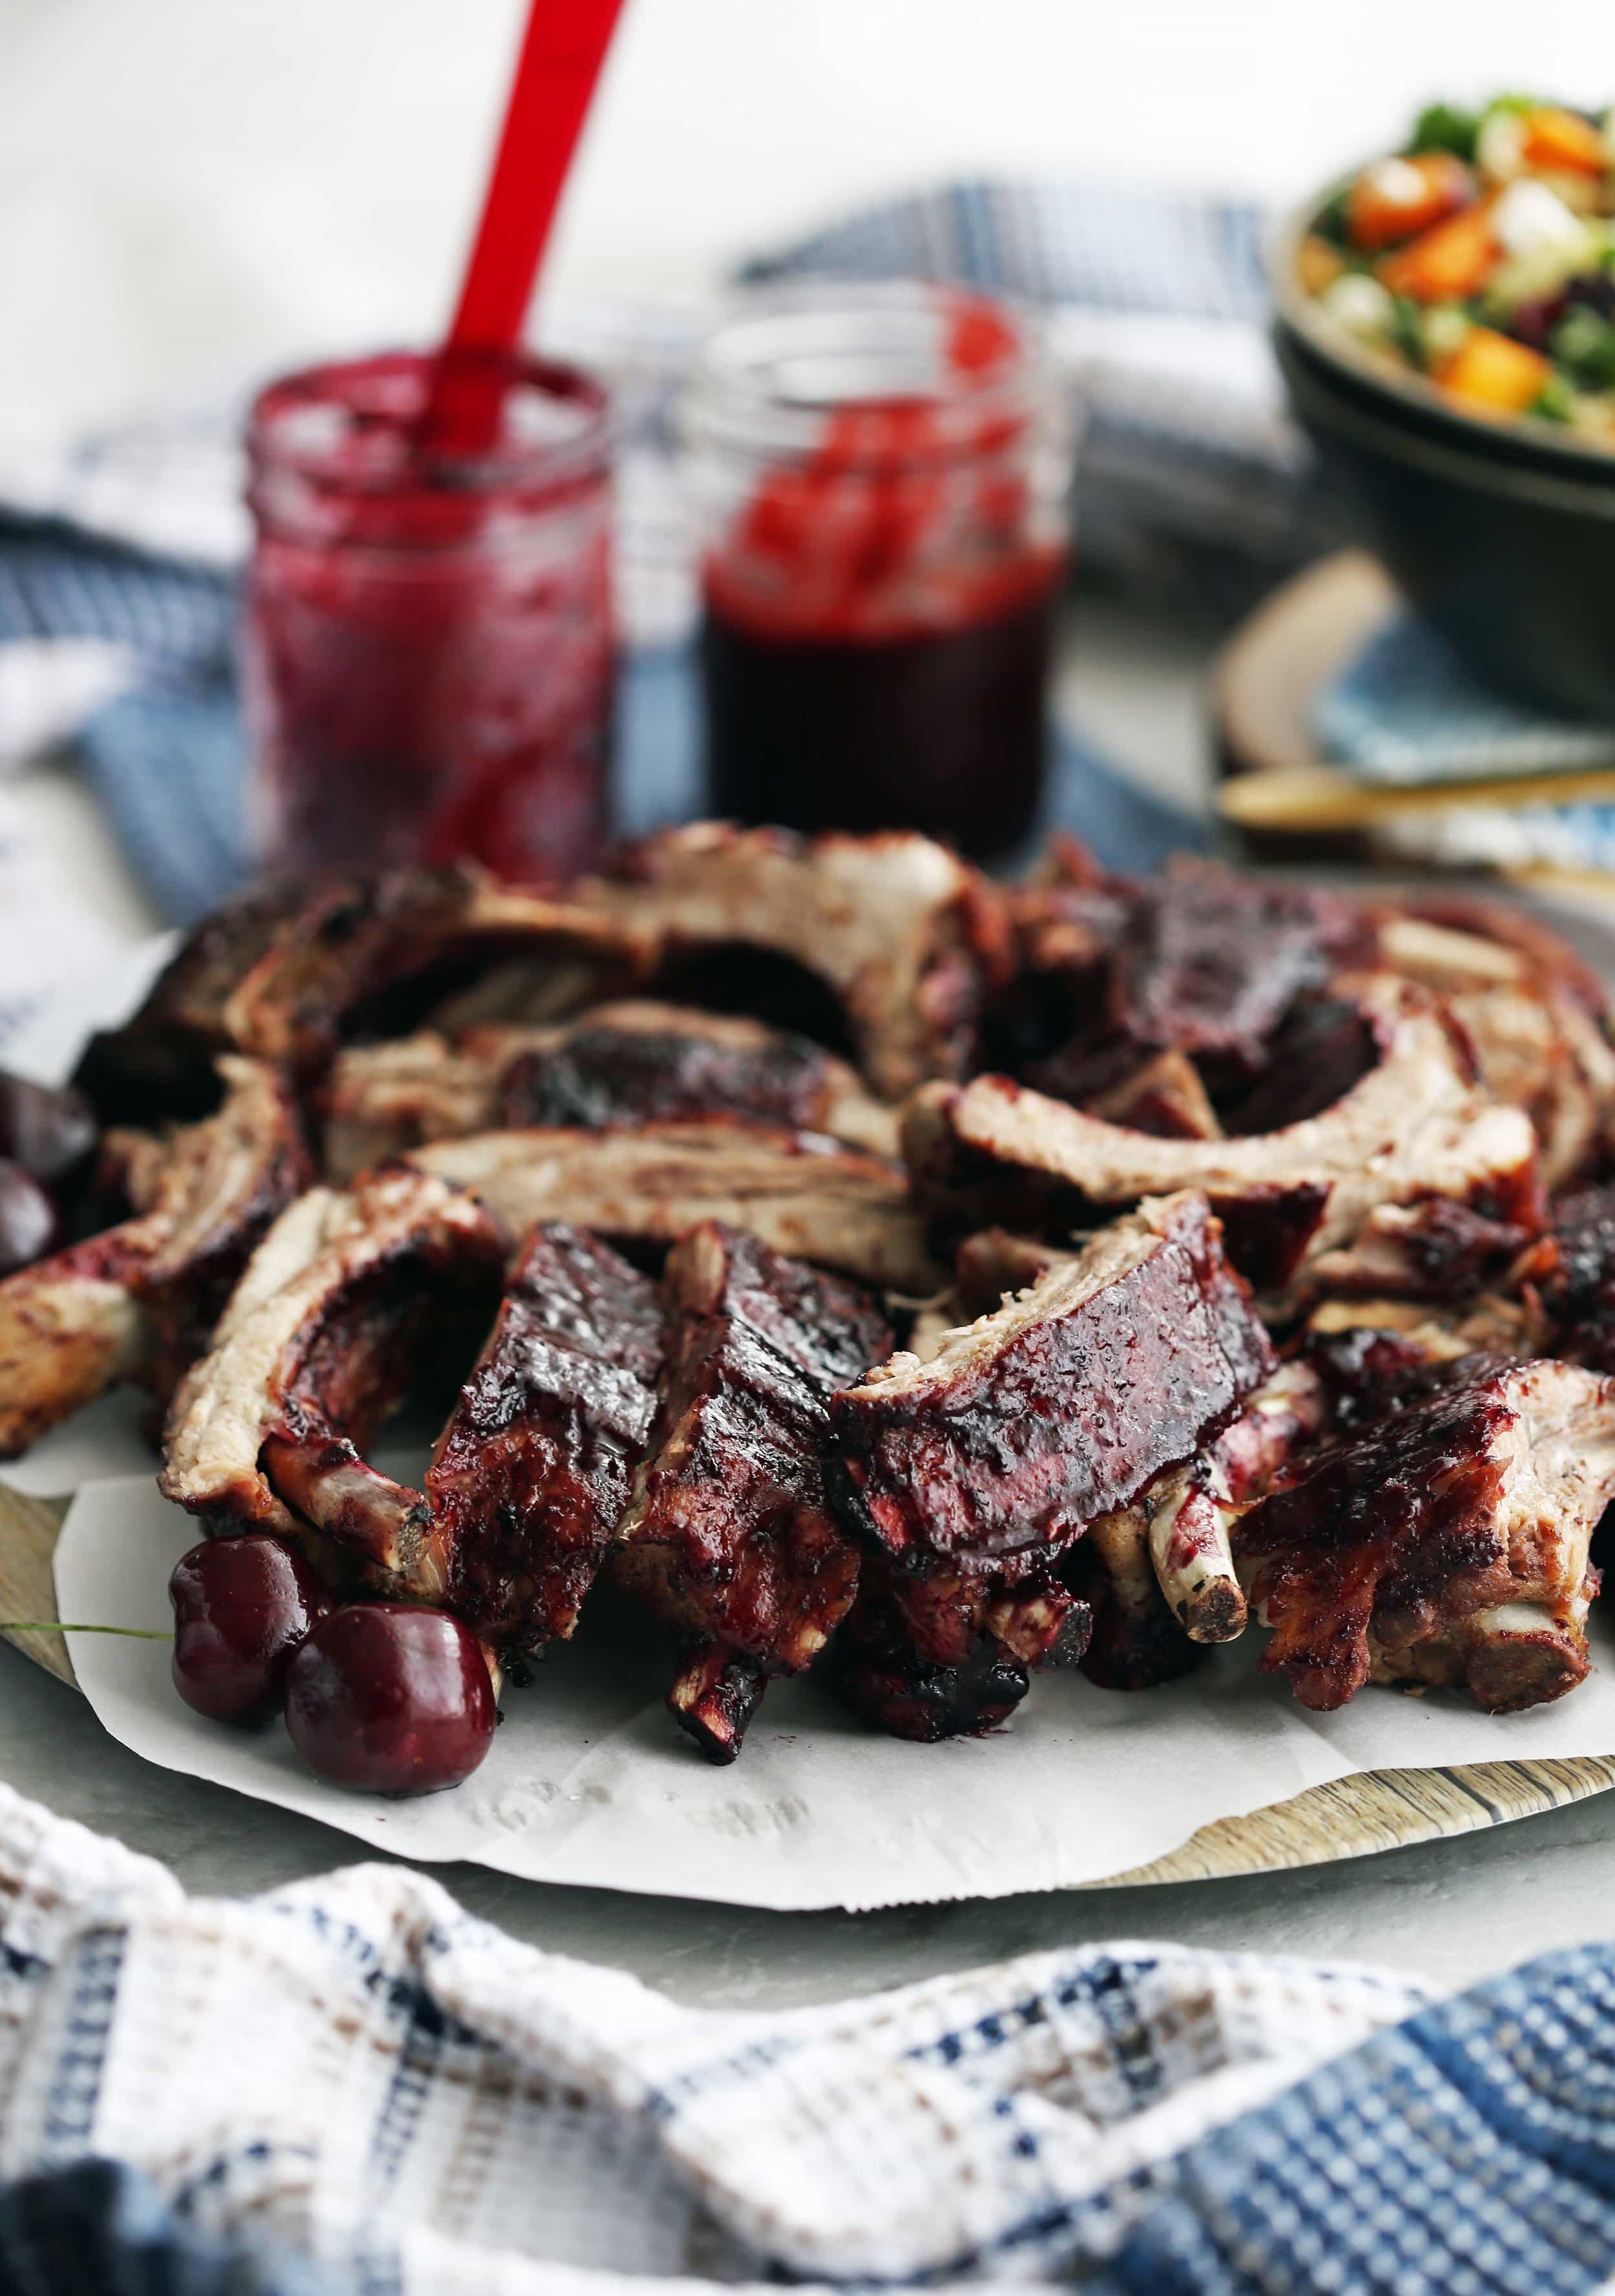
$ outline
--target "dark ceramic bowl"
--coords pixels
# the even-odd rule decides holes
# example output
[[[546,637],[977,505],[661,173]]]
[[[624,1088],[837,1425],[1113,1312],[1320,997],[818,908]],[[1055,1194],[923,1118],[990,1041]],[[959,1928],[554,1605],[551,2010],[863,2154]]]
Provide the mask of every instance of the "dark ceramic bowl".
[[[1268,257],[1275,347],[1295,414],[1316,444],[1364,531],[1410,600],[1481,676],[1525,701],[1558,713],[1615,722],[1615,454],[1568,440],[1554,426],[1524,418],[1496,422],[1463,413],[1422,377],[1404,374],[1339,332],[1300,288],[1294,273],[1295,249],[1326,194],[1308,201],[1275,236]]]

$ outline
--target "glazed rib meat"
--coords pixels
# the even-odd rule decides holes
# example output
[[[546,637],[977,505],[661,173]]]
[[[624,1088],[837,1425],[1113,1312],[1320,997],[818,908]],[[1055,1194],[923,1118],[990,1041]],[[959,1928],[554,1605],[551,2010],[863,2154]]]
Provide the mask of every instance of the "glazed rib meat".
[[[1118,1220],[1002,1308],[953,1335],[926,1364],[901,1355],[835,1398],[837,1498],[863,1537],[909,1570],[939,1561],[1012,1572],[1053,1558],[1097,1517],[1131,1504],[1162,1469],[1191,1456],[1273,1372],[1273,1350],[1243,1283],[1224,1259],[1219,1227],[1203,1195],[1184,1191]]]
[[[613,921],[539,893],[504,885],[471,865],[334,873],[273,882],[217,909],[193,931],[128,1023],[92,1038],[78,1076],[104,1117],[142,1120],[151,1110],[200,1114],[209,1089],[209,1064],[218,1051],[239,1051],[285,1066],[305,1080],[321,1072],[357,1014],[385,1022],[385,999],[423,996],[429,986],[494,966],[514,949],[583,972],[594,984],[637,978],[653,962],[654,944],[626,921]]]
[[[1284,884],[1239,874],[1216,863],[1185,858],[1173,861],[1160,876],[1138,889],[1113,954],[1109,996],[1111,1025],[1134,1043],[1224,1057],[1254,1070],[1279,1021],[1303,990],[1318,987],[1365,934],[1360,913],[1352,904],[1319,888]]]
[[[517,1655],[570,1636],[628,1498],[631,1476],[650,1436],[663,1355],[663,1318],[655,1284],[594,1235],[556,1221],[534,1229],[506,1288],[496,1324],[437,1446],[426,1479],[434,1546],[442,1557],[448,1604],[495,1648]]]
[[[237,1276],[266,1228],[312,1176],[296,1110],[280,1073],[259,1062],[227,1057],[217,1064],[224,1096],[217,1112],[165,1138],[144,1134],[124,1141],[120,1160],[138,1208],[134,1217],[0,1281],[0,1456],[13,1456],[114,1382],[136,1377],[164,1402],[188,1364],[203,1350]]]
[[[650,1449],[617,1532],[613,1573],[704,1652],[702,1676],[736,1654],[765,1675],[797,1673],[811,1660],[848,1611],[857,1583],[858,1553],[828,1509],[821,1464],[830,1430],[828,1397],[890,1350],[891,1332],[870,1301],[852,1287],[771,1250],[754,1236],[710,1221],[689,1233],[669,1256],[664,1284],[671,1321],[668,1369]],[[726,1760],[739,1749],[697,1728],[706,1751]],[[699,1707],[674,1705],[681,1721],[701,1723]]]
[[[1316,1260],[1356,1241],[1376,1209],[1435,1196],[1456,1199],[1483,1217],[1534,1231],[1542,1224],[1532,1127],[1521,1111],[1494,1104],[1472,1081],[1462,1046],[1438,1005],[1421,989],[1378,978],[1364,986],[1361,1003],[1383,1047],[1380,1062],[1325,1113],[1271,1134],[1219,1141],[1166,1140],[1111,1126],[996,1076],[981,1077],[962,1088],[928,1086],[914,1098],[904,1121],[904,1149],[922,1196],[944,1211],[1032,1216],[1038,1226],[1070,1225],[1085,1207],[1120,1205],[1169,1188],[1202,1188],[1226,1221],[1230,1255],[1260,1287],[1291,1297],[1305,1289]]]
[[[944,848],[917,834],[895,832],[866,837],[831,834],[807,840],[776,829],[743,830],[709,822],[663,832],[625,852],[611,875],[578,882],[569,897],[607,918],[660,938],[664,972],[685,954],[745,947],[787,959],[824,982],[838,999],[864,1071],[879,1095],[895,1100],[926,1078],[960,1074],[973,1052],[985,993],[1010,972],[1009,932],[1004,901],[989,883]]]
[[[1578,1367],[1545,1360],[1510,1365],[1475,1356],[1454,1365],[1441,1382],[1352,1438],[1328,1447],[1241,1519],[1234,1551],[1258,1616],[1274,1630],[1262,1664],[1287,1674],[1301,1703],[1324,1710],[1343,1705],[1369,1680],[1463,1685],[1488,1711],[1511,1711],[1562,1695],[1587,1673],[1585,1617],[1597,1579],[1587,1564],[1590,1535],[1615,1491],[1615,1382]]]
[[[670,1243],[703,1221],[715,1219],[750,1231],[777,1250],[823,1264],[860,1280],[918,1296],[937,1290],[939,1280],[920,1213],[911,1201],[899,1167],[815,1136],[715,1119],[701,1124],[660,1125],[598,1133],[573,1129],[497,1131],[426,1146],[409,1161],[473,1190],[515,1234],[543,1220],[563,1218],[616,1238]]]
[[[549,1029],[485,1026],[451,1039],[431,1030],[398,1041],[348,1049],[334,1062],[324,1095],[326,1171],[338,1180],[426,1143],[500,1127],[602,1128],[720,1116],[837,1136],[883,1154],[896,1152],[896,1114],[865,1093],[852,1070],[806,1037],[768,1029],[755,1021],[646,1001],[597,1005],[570,1023]]]
[[[182,1381],[170,1406],[160,1486],[168,1496],[222,1529],[266,1528],[297,1537],[308,1525],[362,1562],[379,1583],[437,1596],[443,1591],[443,1569],[431,1546],[425,1499],[370,1468],[362,1456],[384,1415],[417,1385],[434,1359],[485,1330],[498,1293],[506,1247],[503,1232],[472,1197],[432,1176],[397,1168],[368,1178],[350,1193],[313,1187],[283,1214],[257,1249],[220,1321],[211,1349]]]

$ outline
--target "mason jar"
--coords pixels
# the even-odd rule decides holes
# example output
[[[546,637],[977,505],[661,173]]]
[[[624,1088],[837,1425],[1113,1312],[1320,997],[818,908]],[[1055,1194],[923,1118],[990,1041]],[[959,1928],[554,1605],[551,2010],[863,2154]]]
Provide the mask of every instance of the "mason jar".
[[[1046,771],[1048,685],[1056,611],[1067,571],[1074,397],[1029,316],[976,293],[911,281],[864,285],[816,283],[763,296],[740,310],[707,341],[684,410],[683,438],[701,556],[708,804],[716,815],[808,830],[917,827],[983,859],[1004,856],[1023,841],[1038,814]]]
[[[244,594],[244,682],[261,857],[273,866],[476,860],[514,877],[570,873],[590,864],[608,832],[613,638],[611,593],[610,414],[603,388],[577,371],[522,356],[498,363],[499,429],[488,450],[456,459],[426,450],[418,438],[432,370],[428,357],[403,351],[309,369],[269,384],[250,414],[248,499],[257,534]]]

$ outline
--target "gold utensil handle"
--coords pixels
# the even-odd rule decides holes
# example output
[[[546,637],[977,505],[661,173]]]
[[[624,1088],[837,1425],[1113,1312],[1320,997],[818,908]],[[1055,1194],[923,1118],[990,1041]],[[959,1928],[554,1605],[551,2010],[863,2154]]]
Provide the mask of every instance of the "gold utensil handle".
[[[1237,775],[1217,786],[1214,803],[1224,819],[1244,829],[1297,832],[1373,827],[1407,814],[1436,813],[1474,803],[1513,809],[1539,806],[1615,800],[1615,763],[1543,774],[1475,775],[1406,784],[1366,783],[1324,767]]]

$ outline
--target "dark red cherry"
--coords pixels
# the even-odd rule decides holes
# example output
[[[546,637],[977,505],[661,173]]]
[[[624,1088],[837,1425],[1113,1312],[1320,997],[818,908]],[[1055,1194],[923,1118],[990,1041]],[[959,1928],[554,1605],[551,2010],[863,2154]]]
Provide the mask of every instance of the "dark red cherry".
[[[0,1158],[0,1277],[8,1275],[44,1256],[53,1247],[57,1233],[57,1217],[53,1202],[38,1182],[15,1162]]]
[[[0,1156],[18,1164],[37,1180],[50,1184],[61,1179],[88,1155],[97,1138],[95,1120],[89,1102],[75,1089],[50,1087],[0,1070]]]
[[[480,1645],[467,1628],[446,1612],[412,1604],[378,1602],[351,1604],[333,1611],[314,1629],[293,1660],[287,1677],[284,1714],[292,1740],[316,1775],[340,1786],[384,1793],[421,1794],[456,1785],[479,1767],[488,1751],[497,1718],[493,1692]]]
[[[176,1622],[171,1673],[179,1695],[193,1710],[215,1720],[243,1726],[261,1724],[273,1717],[282,1705],[288,1668],[298,1648],[328,1607],[328,1599],[311,1570],[297,1551],[268,1534],[252,1533],[205,1540],[183,1555],[170,1577],[169,1594]]]

